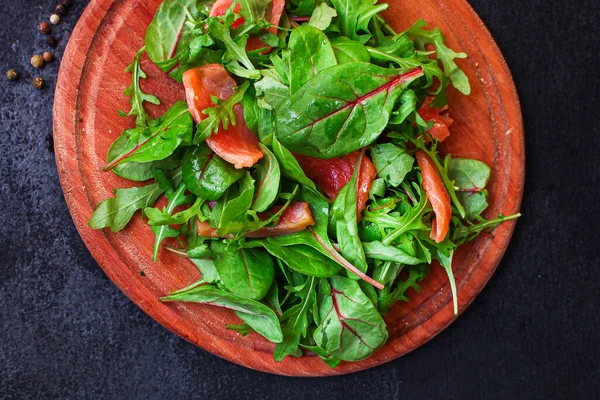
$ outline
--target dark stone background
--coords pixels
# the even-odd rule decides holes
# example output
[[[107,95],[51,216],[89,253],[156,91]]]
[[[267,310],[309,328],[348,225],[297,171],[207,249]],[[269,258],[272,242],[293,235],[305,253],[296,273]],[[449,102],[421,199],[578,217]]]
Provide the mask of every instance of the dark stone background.
[[[89,254],[72,224],[57,177],[53,153],[46,149],[46,139],[52,128],[53,85],[56,79],[59,61],[46,66],[41,73],[48,85],[41,93],[29,85],[35,74],[28,61],[32,54],[46,49],[45,39],[34,26],[54,8],[54,0],[0,0],[0,64],[3,74],[10,66],[18,69],[22,77],[15,83],[0,77],[0,398],[210,398],[418,398],[497,399],[596,398],[600,396],[599,348],[600,236],[598,232],[598,159],[600,155],[598,45],[600,8],[597,0],[502,0],[470,0],[501,47],[516,81],[524,113],[527,151],[527,182],[520,222],[501,266],[478,298],[454,324],[421,349],[386,365],[362,373],[327,379],[301,379],[285,378],[252,371],[212,356],[170,333],[144,314],[113,285]],[[60,58],[69,34],[87,2],[74,0],[74,8],[53,33],[62,40],[55,54]]]

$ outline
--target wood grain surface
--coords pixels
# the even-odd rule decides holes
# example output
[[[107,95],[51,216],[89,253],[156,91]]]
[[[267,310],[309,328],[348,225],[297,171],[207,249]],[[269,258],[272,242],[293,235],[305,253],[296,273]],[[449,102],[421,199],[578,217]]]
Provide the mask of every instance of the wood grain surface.
[[[297,359],[289,357],[279,364],[272,359],[273,345],[255,333],[244,337],[225,328],[225,323],[239,323],[233,312],[208,305],[158,302],[157,298],[199,279],[198,269],[188,261],[161,250],[157,264],[151,261],[153,237],[148,225],[137,214],[127,228],[118,233],[91,229],[86,225],[97,203],[110,196],[115,188],[131,186],[130,182],[109,173],[101,172],[110,145],[124,129],[134,126],[134,119],[120,117],[116,110],[129,108],[123,91],[130,83],[130,76],[123,71],[143,43],[146,29],[162,0],[92,0],[73,32],[61,65],[54,105],[54,136],[57,166],[66,201],[76,226],[87,247],[110,279],[133,301],[149,315],[168,329],[194,344],[216,355],[249,368],[277,374],[299,376],[322,376],[343,374],[362,370],[387,362],[415,349],[436,335],[455,319],[447,277],[441,267],[432,267],[432,273],[423,281],[420,293],[410,290],[410,302],[396,304],[385,318],[389,331],[389,342],[368,359],[357,363],[344,363],[332,370],[315,355]],[[461,157],[477,158],[492,166],[487,217],[519,211],[524,183],[524,137],[519,102],[510,73],[500,52],[480,19],[464,0],[393,0],[385,16],[394,28],[402,31],[418,19],[424,19],[431,25],[442,29],[451,48],[468,53],[469,59],[457,61],[470,79],[473,94],[466,97],[451,89],[449,95],[451,112],[456,121],[452,128],[452,136],[442,145],[442,151]],[[483,288],[498,265],[510,239],[515,222],[508,222],[495,229],[493,238],[480,237],[457,251],[453,267],[457,282],[460,313],[466,308]],[[141,83],[144,90],[158,95],[163,104],[147,108],[154,117],[184,95],[182,88],[146,59],[142,64],[149,78]]]

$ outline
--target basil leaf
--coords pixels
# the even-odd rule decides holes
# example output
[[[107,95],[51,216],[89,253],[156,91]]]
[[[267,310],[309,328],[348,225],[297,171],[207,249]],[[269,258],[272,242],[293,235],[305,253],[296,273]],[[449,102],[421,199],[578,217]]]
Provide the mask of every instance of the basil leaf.
[[[214,254],[214,264],[220,278],[220,281],[224,288],[236,295],[253,300],[262,300],[270,289],[274,279],[274,263],[272,258],[268,253],[261,249],[240,249],[236,251],[230,251],[224,243],[220,241],[212,241],[211,248]]]
[[[276,343],[283,341],[283,336],[279,321],[274,311],[265,305],[253,300],[245,299],[236,295],[222,291],[212,285],[204,285],[188,291],[161,298],[162,302],[177,301],[203,303],[219,306],[231,309],[235,311],[236,315],[256,331],[270,341]]]
[[[464,207],[467,218],[472,219],[481,214],[488,206],[485,188],[489,179],[491,170],[486,164],[480,161],[476,160],[460,158],[450,160],[448,168],[448,178],[454,181],[454,185],[458,188],[456,194],[460,202]]]
[[[255,191],[254,198],[252,205],[252,209],[259,212],[262,212],[268,209],[269,207],[277,198],[279,190],[281,175],[280,169],[277,160],[273,154],[267,147],[260,143],[259,145],[264,155],[257,165],[254,177],[257,183]]]
[[[182,162],[182,171],[183,181],[186,185],[189,191],[207,200],[218,200],[225,192],[230,187],[244,175],[244,170],[239,170],[224,160],[213,152],[206,143],[203,142],[195,146],[186,149]]]
[[[188,109],[187,103],[183,101],[178,101],[159,118],[154,126],[151,126],[140,129],[131,130],[127,144],[124,146],[122,154],[115,158],[104,167],[104,171],[109,170],[122,163],[127,162],[146,162],[162,160],[170,156],[178,148],[180,144],[190,144],[192,139],[193,129],[193,121]]]
[[[351,62],[370,62],[370,56],[365,46],[359,42],[350,39],[344,36],[339,36],[331,39],[331,43],[338,64],[341,64]]]
[[[319,313],[321,321],[313,335],[315,342],[328,353],[335,357],[345,361],[357,361],[365,359],[372,354],[387,341],[388,335],[385,323],[369,299],[362,291],[356,281],[341,276],[337,276],[330,279],[330,292],[326,293],[319,306]]]
[[[290,59],[295,61],[290,64],[290,91],[292,95],[295,92],[314,76],[323,70],[332,66],[336,65],[336,58],[328,38],[322,31],[309,25],[304,25],[292,30],[289,41]]]
[[[371,157],[379,178],[383,178],[389,185],[396,187],[400,186],[406,176],[413,168],[414,162],[414,158],[403,149],[391,143],[385,143],[376,145],[371,148]]]
[[[320,30],[325,31],[331,24],[333,18],[337,16],[337,13],[335,9],[327,5],[327,3],[323,2],[314,8],[310,19],[308,25]]]
[[[422,71],[418,70],[407,72],[382,68],[371,64],[358,62],[338,65],[323,70],[294,93],[276,112],[276,134],[279,141],[289,149],[302,154],[323,158],[331,158],[344,155],[370,144],[377,138],[386,126],[395,102],[405,86],[422,75]]]

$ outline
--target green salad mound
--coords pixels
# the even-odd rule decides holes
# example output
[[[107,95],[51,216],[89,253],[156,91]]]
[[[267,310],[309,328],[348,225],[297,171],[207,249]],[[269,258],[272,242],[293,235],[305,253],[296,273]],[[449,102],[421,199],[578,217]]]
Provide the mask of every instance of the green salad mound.
[[[457,247],[519,215],[483,218],[491,169],[481,161],[438,155],[437,145],[449,135],[452,121],[447,108],[447,89],[451,86],[466,96],[470,93],[469,79],[454,60],[467,57],[445,46],[442,33],[419,20],[405,32],[396,32],[379,13],[388,7],[373,0],[216,0],[164,0],[148,29],[144,44],[126,70],[133,78],[125,93],[132,107],[122,114],[136,123],[121,133],[110,148],[105,169],[136,183],[114,191],[114,196],[99,203],[89,222],[90,228],[120,231],[140,209],[155,237],[153,258],[156,262],[161,249],[172,251],[196,265],[203,278],[159,300],[203,303],[233,309],[242,324],[227,326],[243,335],[256,332],[275,344],[274,357],[277,361],[314,352],[333,368],[342,361],[360,361],[370,356],[389,339],[383,317],[396,301],[408,301],[409,288],[416,290],[431,268],[444,268],[452,290],[454,313],[458,313],[458,295],[452,271],[452,258]],[[187,95],[155,120],[146,113],[144,103],[161,104],[158,98],[142,89],[141,82],[146,78],[141,61],[146,56],[173,79],[173,85],[183,84]],[[165,207],[154,206],[161,195],[168,199]]]

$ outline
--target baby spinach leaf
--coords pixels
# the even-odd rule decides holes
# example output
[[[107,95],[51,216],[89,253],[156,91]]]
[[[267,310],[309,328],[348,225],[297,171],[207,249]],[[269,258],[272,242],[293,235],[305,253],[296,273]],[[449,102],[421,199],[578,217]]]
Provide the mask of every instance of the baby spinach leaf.
[[[193,29],[185,22],[191,22],[190,17],[194,19],[199,18],[201,14],[197,7],[198,0],[165,0],[161,4],[156,13],[146,32],[146,47],[148,55],[154,63],[166,72],[168,72],[174,68],[178,61],[176,56],[182,52],[191,39]]]
[[[170,171],[177,168],[181,163],[181,156],[178,151],[162,160],[143,163],[131,162],[122,163],[114,167],[112,170],[115,174],[126,179],[139,182],[148,180],[153,178],[156,170]],[[144,128],[142,127],[136,127],[136,128],[124,130],[111,146],[107,156],[107,162],[109,163],[122,154],[126,152],[126,147],[131,135],[139,135]]]
[[[293,270],[306,275],[320,277],[331,277],[336,275],[340,269],[339,265],[313,247],[300,243],[287,245],[282,242],[284,237],[270,238],[260,241],[261,245],[270,253],[274,256],[280,259]]]
[[[274,263],[272,258],[268,253],[261,249],[242,249],[231,251],[222,241],[212,241],[211,248],[214,254],[214,264],[219,275],[221,284],[229,291],[241,297],[253,300],[262,300],[270,289],[274,279]]]
[[[300,299],[300,302],[286,310],[280,319],[281,324],[285,322],[283,329],[283,341],[276,345],[274,352],[274,359],[279,362],[289,355],[295,353],[298,349],[301,337],[306,337],[308,328],[310,322],[309,313],[313,306],[316,300],[316,287],[318,280],[313,276],[308,278],[304,284],[298,288],[290,288],[296,297]]]
[[[445,74],[451,81],[454,87],[460,92],[465,95],[469,95],[471,91],[470,85],[466,74],[459,68],[454,60],[468,57],[465,53],[456,53],[445,45],[445,40],[439,28],[431,30],[427,30],[427,25],[425,21],[419,20],[410,28],[404,33],[414,39],[415,45],[420,51],[426,51],[426,44],[433,44],[436,49],[437,58],[443,65]]]
[[[338,18],[338,23],[341,33],[352,40],[356,40],[362,43],[366,43],[370,37],[368,26],[372,18],[380,12],[388,8],[388,3],[376,4],[378,0],[332,0],[331,2],[337,12]]]
[[[358,160],[351,179],[340,191],[333,205],[332,210],[336,228],[337,239],[341,254],[351,263],[361,271],[366,273],[367,265],[365,255],[358,232],[357,219],[357,178],[364,152],[362,152]]]
[[[93,229],[99,229],[108,227],[114,232],[119,231],[125,227],[133,215],[137,210],[152,206],[163,191],[156,182],[145,186],[122,189],[117,189],[114,191],[115,197],[104,200],[98,204],[96,209],[88,222],[88,226]]]
[[[257,103],[256,92],[254,87],[250,86],[246,91],[242,100],[242,106],[244,114],[244,121],[249,130],[256,135],[258,132],[259,116],[260,109]]]
[[[213,260],[211,259],[200,259],[192,258],[190,259],[200,271],[202,275],[202,280],[208,283],[212,283],[216,282],[220,280],[218,273]]]
[[[189,191],[207,200],[217,200],[224,194],[226,190],[244,175],[244,170],[238,170],[232,165],[225,161],[211,150],[206,143],[203,142],[195,146],[186,149],[182,163],[182,171],[183,181],[186,185]]]
[[[257,95],[257,100],[259,107],[270,110],[278,108],[283,102],[289,98],[290,92],[289,87],[269,75],[268,74],[254,84]]]
[[[369,62],[370,58],[369,54],[365,46],[361,43],[350,39],[344,36],[339,36],[331,39],[331,43],[338,64],[341,64],[351,62]]]
[[[246,213],[251,207],[254,195],[254,181],[249,172],[245,171],[243,178],[237,182],[238,186],[230,188],[226,193],[219,201],[222,208],[217,223],[217,231],[221,237],[233,232],[244,230],[247,224]]]
[[[335,9],[331,7],[324,2],[314,8],[310,19],[307,25],[314,27],[319,30],[324,31],[330,26],[333,18],[337,16],[337,13]]]
[[[279,321],[274,311],[265,305],[253,300],[246,299],[236,295],[223,291],[212,285],[203,285],[189,291],[161,298],[160,300],[164,302],[177,301],[203,303],[219,306],[231,309],[235,311],[236,315],[256,331],[270,341],[276,343],[283,341],[283,335]]]
[[[124,162],[146,162],[162,160],[170,156],[178,148],[180,144],[190,144],[192,139],[193,129],[193,123],[192,118],[188,110],[187,103],[183,101],[178,101],[159,118],[154,126],[145,127],[144,129],[137,129],[130,131],[130,135],[127,143],[123,149],[123,153],[115,158],[104,167],[102,171],[107,171]]]
[[[491,170],[486,164],[477,160],[460,158],[450,159],[448,167],[448,178],[454,181],[454,185],[458,187],[456,195],[463,206],[464,206],[467,218],[472,219],[481,214],[488,206],[485,188],[489,179]]]
[[[403,149],[402,148],[391,143],[385,143],[381,144],[377,144],[371,148],[371,157],[377,171],[378,177],[383,178],[389,185],[397,187],[403,182],[405,177],[413,168],[414,158]]]
[[[411,265],[415,265],[423,263],[425,261],[410,255],[398,248],[390,245],[385,245],[377,240],[373,242],[364,242],[363,246],[366,257],[386,261],[392,261],[396,263]]]
[[[274,135],[273,137],[273,151],[280,165],[282,173],[289,178],[301,184],[314,190],[316,190],[315,184],[307,177],[292,153],[283,146],[280,143]]]
[[[130,109],[127,113],[119,111],[119,114],[124,117],[135,115],[136,117],[136,126],[145,126],[153,124],[154,121],[148,116],[143,105],[144,101],[157,105],[161,103],[156,96],[142,92],[140,84],[141,79],[145,79],[147,77],[141,66],[141,59],[146,47],[142,47],[136,54],[131,64],[126,67],[125,72],[130,72],[132,75],[132,84],[124,90],[124,94],[129,97]]]
[[[290,59],[295,61],[290,64],[290,90],[291,94],[295,93],[298,89],[321,71],[336,64],[336,58],[328,38],[322,31],[309,25],[304,25],[292,30],[289,41]]]
[[[371,64],[358,62],[338,65],[323,70],[294,93],[276,112],[276,134],[279,141],[288,148],[299,153],[322,158],[331,158],[344,155],[370,144],[377,138],[386,126],[395,102],[406,85],[423,75],[421,70],[406,72],[382,68]]]
[[[256,167],[254,178],[257,183],[255,191],[254,198],[252,205],[252,209],[258,212],[266,211],[272,203],[277,199],[280,184],[281,174],[278,162],[274,155],[267,147],[260,143],[260,147],[264,155]]]
[[[336,276],[330,279],[330,292],[325,295],[319,306],[319,313],[321,321],[313,335],[315,342],[329,354],[344,361],[357,361],[367,358],[386,342],[388,335],[385,323],[369,299],[362,291],[356,281],[340,276]]]

